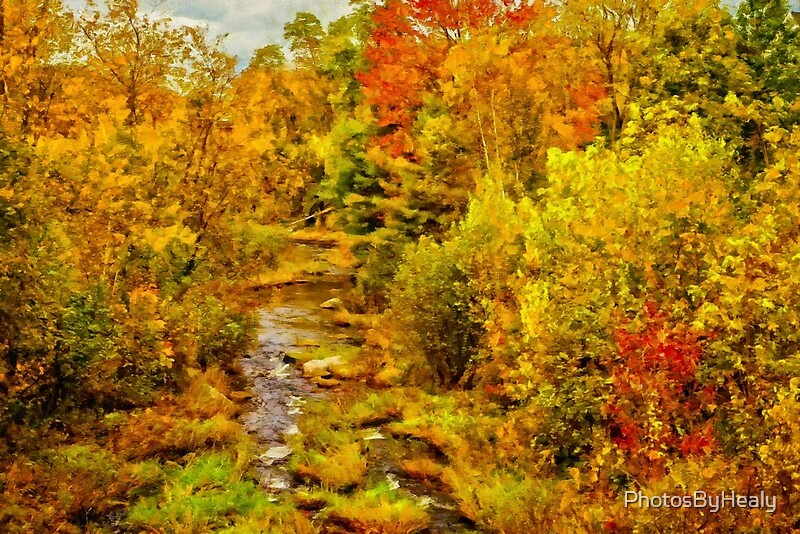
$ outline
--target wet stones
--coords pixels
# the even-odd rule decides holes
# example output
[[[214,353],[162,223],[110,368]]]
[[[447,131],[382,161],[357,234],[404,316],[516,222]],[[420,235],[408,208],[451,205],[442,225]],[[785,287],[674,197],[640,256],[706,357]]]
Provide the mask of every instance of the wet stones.
[[[329,378],[333,375],[337,368],[342,367],[345,363],[339,355],[317,360],[312,360],[308,361],[303,364],[303,376],[307,378],[315,378],[319,377],[324,378]]]
[[[341,312],[348,312],[344,304],[341,299],[337,298],[332,298],[320,304],[320,308],[328,310],[336,311]]]

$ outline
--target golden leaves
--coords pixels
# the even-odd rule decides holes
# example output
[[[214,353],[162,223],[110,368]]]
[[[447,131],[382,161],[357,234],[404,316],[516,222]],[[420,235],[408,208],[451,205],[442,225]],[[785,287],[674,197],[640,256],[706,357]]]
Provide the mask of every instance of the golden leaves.
[[[6,75],[13,75],[16,71],[22,64],[24,61],[24,57],[16,55],[12,55],[8,60],[8,62],[4,70]]]
[[[144,241],[157,253],[162,253],[173,240],[187,245],[194,244],[197,239],[197,235],[190,228],[177,224],[169,227],[150,229],[146,229],[143,234]]]
[[[551,128],[563,139],[570,145],[574,142],[574,128],[565,122],[564,118],[559,116],[547,113],[542,118],[542,124],[547,127]]]

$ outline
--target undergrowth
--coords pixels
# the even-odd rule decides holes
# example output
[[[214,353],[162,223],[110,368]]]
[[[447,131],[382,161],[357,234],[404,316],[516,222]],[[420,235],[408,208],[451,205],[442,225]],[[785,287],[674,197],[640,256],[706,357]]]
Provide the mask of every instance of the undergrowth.
[[[43,432],[39,446],[15,455],[1,476],[0,529],[10,533],[45,532],[173,532],[177,533],[240,532],[306,533],[315,531],[308,519],[291,505],[270,502],[250,471],[256,446],[240,424],[232,420],[242,409],[226,395],[231,380],[217,368],[209,368],[205,373],[193,372],[192,386],[177,394],[166,394],[151,407],[129,411],[116,411],[90,419],[54,422]]]

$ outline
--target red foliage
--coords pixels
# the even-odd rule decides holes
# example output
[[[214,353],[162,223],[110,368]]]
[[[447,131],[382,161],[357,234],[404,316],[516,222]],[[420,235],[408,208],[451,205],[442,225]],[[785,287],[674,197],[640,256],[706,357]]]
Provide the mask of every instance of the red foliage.
[[[718,446],[710,424],[686,436],[681,440],[680,447],[681,452],[685,456],[708,454]]]
[[[715,402],[716,392],[713,386],[701,387],[697,374],[703,355],[702,340],[712,335],[707,332],[698,332],[680,325],[671,324],[667,314],[659,310],[655,302],[646,304],[644,314],[645,326],[643,331],[632,333],[623,327],[614,332],[619,357],[612,370],[613,395],[607,400],[606,409],[609,420],[608,430],[613,443],[634,456],[640,456],[654,462],[652,451],[686,456],[710,453],[717,446],[711,425],[703,416],[702,408]]]
[[[615,531],[618,528],[619,524],[615,521],[611,520],[607,520],[603,522],[603,526],[605,530],[611,532]]]
[[[406,129],[413,123],[416,110],[422,105],[424,93],[435,90],[438,70],[446,58],[448,49],[474,30],[490,27],[505,21],[518,28],[536,16],[537,10],[534,4],[512,0],[390,0],[382,7],[378,7],[373,17],[374,29],[365,55],[372,67],[358,76],[368,102],[377,108],[380,126]],[[389,133],[385,144],[392,144],[393,133]]]

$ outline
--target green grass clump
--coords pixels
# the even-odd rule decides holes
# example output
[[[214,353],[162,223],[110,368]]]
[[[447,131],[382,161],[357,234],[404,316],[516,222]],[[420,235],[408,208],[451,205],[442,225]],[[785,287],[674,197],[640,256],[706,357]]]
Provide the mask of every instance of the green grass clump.
[[[383,392],[373,393],[365,398],[357,402],[347,410],[346,415],[348,422],[355,426],[370,426],[400,418],[402,414],[402,410],[406,400],[401,396],[388,391]]]
[[[173,532],[204,532],[243,525],[261,528],[271,525],[277,528],[282,521],[296,522],[293,510],[289,507],[271,503],[264,492],[251,480],[243,479],[243,474],[234,457],[224,453],[210,453],[196,457],[185,466],[172,469],[161,491],[154,495],[141,499],[130,509],[125,522],[130,528],[147,529],[166,529]]]
[[[414,500],[391,488],[384,482],[372,488],[347,496],[335,495],[331,497],[328,507],[322,511],[322,515],[329,521],[345,526],[349,532],[360,533],[380,532],[384,534],[407,534],[421,530],[427,527],[430,521],[430,517],[423,507]]]
[[[39,451],[34,455],[22,458],[12,464],[9,470],[0,474],[0,484],[4,490],[0,494],[0,529],[4,532],[70,532],[77,531],[75,524],[99,521],[118,508],[125,500],[128,493],[137,486],[137,482],[127,475],[124,463],[107,451],[93,444],[75,444]]]
[[[300,476],[306,480],[320,484],[323,488],[331,490],[351,488],[363,482],[367,471],[367,460],[363,453],[364,443],[352,442],[322,452],[315,450],[306,450],[298,452],[291,465],[294,471]]]
[[[534,479],[524,473],[503,472],[481,473],[462,467],[446,468],[442,478],[451,489],[451,494],[458,501],[461,513],[472,521],[492,531],[505,532],[542,532],[552,529],[552,510],[558,507],[563,493],[557,486],[557,481],[543,481]]]
[[[300,493],[295,496],[295,501],[299,507],[318,509],[318,519],[328,525],[336,525],[351,533],[409,534],[427,528],[430,522],[430,517],[424,506],[404,493],[393,488],[384,480],[371,487],[346,494],[320,490]]]

